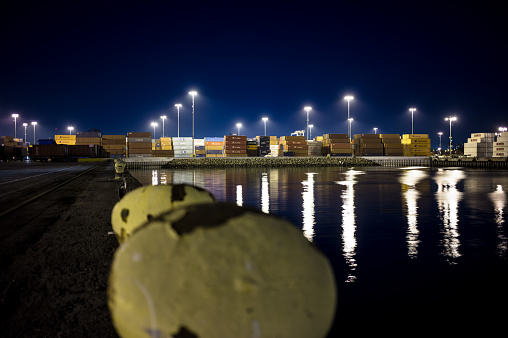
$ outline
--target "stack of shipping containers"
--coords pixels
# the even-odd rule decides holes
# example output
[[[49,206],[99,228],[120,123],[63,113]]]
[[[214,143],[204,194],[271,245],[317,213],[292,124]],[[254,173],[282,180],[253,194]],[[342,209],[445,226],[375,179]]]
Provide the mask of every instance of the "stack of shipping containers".
[[[195,156],[198,157],[205,157],[206,155],[205,147],[205,143],[204,139],[195,139],[194,142],[195,152]]]
[[[352,146],[347,134],[324,134],[323,137],[322,145],[325,149],[322,153],[325,155],[330,154],[330,156],[352,156]]]
[[[204,142],[205,140],[205,149],[206,157],[222,157],[223,155],[222,149],[223,147],[224,142],[224,138],[216,137],[205,137]]]
[[[255,157],[258,156],[258,142],[256,138],[248,138],[247,141],[247,156],[251,157]]]
[[[156,148],[153,152],[152,150],[153,157],[174,157],[174,153],[172,145],[172,141],[171,137],[161,137],[158,144],[156,140]]]
[[[76,136],[76,141],[75,145],[102,145],[101,134],[100,132],[77,132],[75,136]]]
[[[402,156],[404,155],[403,146],[401,142],[401,138],[399,134],[380,134],[380,138],[381,138],[384,150],[384,155],[387,156]]]
[[[228,135],[224,137],[223,152],[223,157],[247,157],[247,136]]]
[[[383,143],[381,143],[381,139],[379,134],[354,134],[354,142],[355,154],[358,156],[383,156]]]
[[[75,145],[76,145],[76,135],[55,135],[55,140],[56,144]]]
[[[127,132],[127,149],[128,157],[152,157],[152,145],[151,132]]]
[[[307,141],[308,151],[308,156],[314,157],[319,156],[321,156],[321,152],[322,142],[320,141],[313,140],[309,140]]]
[[[256,138],[258,146],[258,151],[257,156],[263,157],[269,154],[270,154],[270,136],[257,136]]]
[[[308,156],[308,148],[307,143],[304,136],[282,136],[280,139],[280,151],[279,155],[284,156],[290,156],[303,157]]]
[[[277,136],[270,136],[270,152],[271,156],[278,156],[279,154],[279,138],[278,140]]]
[[[431,142],[427,134],[403,134],[401,142],[403,146],[403,152],[404,156],[431,156]]]
[[[191,137],[173,137],[173,143],[174,157],[192,157],[194,149],[193,148],[193,138]]]
[[[103,149],[108,152],[110,157],[118,157],[125,156],[126,152],[126,135],[102,135],[102,141]]]
[[[494,146],[495,140],[495,133],[472,133],[471,136],[465,144],[464,142],[464,155],[468,156],[481,158],[482,157],[493,157]]]
[[[6,161],[7,160],[14,160],[12,159],[20,160],[28,155],[28,143],[22,141],[24,139],[14,138],[11,136],[2,136],[0,139],[0,160]]]
[[[508,133],[504,133],[497,137],[497,139],[493,146],[493,157],[508,157]]]

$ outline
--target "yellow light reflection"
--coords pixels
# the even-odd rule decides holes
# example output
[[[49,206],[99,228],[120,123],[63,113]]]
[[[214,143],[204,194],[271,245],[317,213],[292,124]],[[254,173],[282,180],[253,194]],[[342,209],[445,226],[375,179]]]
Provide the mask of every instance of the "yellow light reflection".
[[[242,185],[237,185],[236,188],[236,202],[238,206],[242,206],[243,204],[243,200]]]
[[[364,174],[364,171],[358,171],[351,169],[344,173],[345,175],[345,180],[336,182],[335,183],[346,186],[341,195],[342,201],[342,237],[343,255],[350,270],[346,282],[353,282],[357,279],[354,273],[355,269],[356,271],[357,263],[355,258],[356,254],[356,235],[354,195],[354,185],[357,181],[355,179],[357,175]]]
[[[420,194],[416,188],[416,184],[423,179],[427,177],[427,174],[421,170],[416,170],[407,170],[403,171],[402,175],[399,179],[402,185],[403,196],[405,200],[407,209],[407,218],[408,226],[406,238],[408,250],[408,256],[413,259],[417,258],[418,250],[418,246],[420,242],[419,237],[419,231],[417,225],[418,208],[417,204]]]
[[[466,177],[464,172],[460,170],[439,170],[434,177],[435,180],[438,186],[437,191],[435,194],[437,201],[441,219],[443,223],[443,228],[442,232],[443,236],[441,243],[443,250],[442,254],[447,257],[450,263],[454,264],[454,258],[455,259],[461,256],[459,249],[460,245],[458,223],[459,223],[458,212],[459,203],[462,199],[463,193],[456,188],[457,183]]]
[[[500,258],[504,258],[506,254],[508,247],[508,238],[504,234],[503,227],[504,221],[504,209],[506,205],[506,199],[507,199],[505,191],[503,191],[502,185],[497,185],[496,190],[488,195],[492,201],[494,205],[495,217],[495,221],[497,225],[496,233],[499,241],[497,247],[497,252]]]
[[[306,238],[312,241],[314,236],[315,214],[314,191],[314,175],[317,173],[306,173],[307,177],[307,180],[302,181],[303,189],[302,195],[303,201],[303,207],[302,211],[303,219],[303,233]]]
[[[158,170],[152,170],[152,185],[154,186],[158,185],[159,181],[158,180]]]
[[[261,210],[266,213],[269,213],[269,203],[270,205],[269,198],[269,191],[268,174],[266,173],[262,173],[261,176]]]

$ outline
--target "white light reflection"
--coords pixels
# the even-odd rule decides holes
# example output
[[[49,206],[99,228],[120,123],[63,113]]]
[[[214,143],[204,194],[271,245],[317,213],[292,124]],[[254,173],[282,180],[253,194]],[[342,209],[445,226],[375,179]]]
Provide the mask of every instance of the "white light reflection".
[[[362,171],[356,171],[350,168],[345,174],[345,180],[336,182],[335,183],[346,186],[346,189],[342,192],[341,196],[343,204],[342,207],[342,235],[343,255],[350,270],[346,282],[353,282],[357,279],[353,272],[356,270],[357,265],[355,257],[356,255],[356,239],[355,234],[356,230],[354,209],[355,211],[354,200],[354,184],[358,181],[354,180],[356,176],[365,173]]]
[[[403,171],[402,176],[398,179],[402,185],[403,196],[406,202],[408,227],[406,236],[408,251],[408,256],[413,259],[417,258],[419,241],[419,231],[417,225],[417,212],[418,208],[417,204],[420,194],[416,188],[417,183],[428,176],[424,171],[412,169]]]
[[[237,185],[236,188],[236,202],[238,206],[242,206],[243,204],[243,198],[242,189],[242,185]]]
[[[443,222],[443,228],[442,232],[444,237],[441,243],[443,247],[443,251],[442,254],[449,259],[449,263],[454,264],[456,263],[452,260],[461,256],[459,250],[460,244],[458,226],[458,209],[459,203],[462,199],[463,193],[456,188],[456,184],[461,180],[465,178],[464,172],[460,170],[439,170],[434,177],[438,187],[437,191],[435,195],[437,200],[440,217]]]
[[[158,170],[152,170],[152,185],[154,186],[158,185],[159,181],[158,183]]]
[[[266,173],[262,173],[261,182],[262,182],[261,187],[261,208],[264,213],[269,213],[269,191],[268,174]]]
[[[303,219],[303,234],[309,241],[313,241],[314,233],[315,218],[314,216],[315,212],[314,197],[314,175],[317,173],[306,173],[308,180],[302,181],[303,189],[302,195],[303,201],[303,207],[302,211]]]
[[[168,180],[167,173],[165,171],[161,171],[163,172],[160,172],[160,184],[162,185],[166,185],[168,184]]]
[[[495,217],[495,221],[497,225],[497,234],[499,241],[497,248],[497,252],[500,258],[504,258],[506,254],[508,247],[508,238],[504,234],[503,230],[504,218],[504,209],[506,205],[506,194],[503,190],[502,185],[497,185],[496,191],[488,194],[494,205]]]

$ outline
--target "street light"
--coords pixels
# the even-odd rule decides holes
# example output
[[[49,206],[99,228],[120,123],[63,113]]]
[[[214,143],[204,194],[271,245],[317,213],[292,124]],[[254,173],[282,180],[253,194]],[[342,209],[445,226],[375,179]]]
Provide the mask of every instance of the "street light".
[[[507,127],[499,127],[499,131],[502,132],[506,132],[508,129]],[[501,133],[500,134],[501,136]]]
[[[376,135],[377,133],[378,128],[376,127],[373,128],[375,132]]]
[[[310,125],[309,126],[309,139],[312,139],[311,134],[313,126],[312,124]]]
[[[36,136],[35,128],[37,124],[37,122],[33,121],[30,123],[33,125],[34,129],[34,140],[33,144],[35,145],[36,141],[36,137],[35,134]]]
[[[411,134],[415,133],[413,131],[413,115],[415,110],[416,112],[416,108],[409,108],[410,113],[411,111],[412,117],[412,132]]]
[[[195,91],[190,91],[189,94],[190,95],[192,96],[192,122],[193,120],[192,127],[192,139],[193,143],[192,145],[193,151],[193,158],[195,155],[194,138],[194,107],[195,97],[197,94],[197,92]]]
[[[236,125],[238,129],[238,135],[240,135],[240,128],[242,127],[242,123],[237,123]]]
[[[452,132],[451,134],[452,126],[452,122],[457,120],[458,119],[454,116],[450,116],[445,118],[445,121],[449,121],[450,127],[450,132],[449,141],[450,139],[449,146],[449,151],[450,151],[449,155],[451,156],[452,146]]]
[[[164,122],[167,117],[167,116],[164,115],[159,117],[162,119],[162,128],[163,126],[162,130],[163,132],[162,137],[165,137],[164,128]]]
[[[12,116],[14,119],[14,127],[15,125],[14,129],[15,133],[14,134],[14,138],[17,138],[16,129],[17,129],[16,124],[16,120],[18,116],[19,118],[19,114],[12,114]]]
[[[439,150],[441,156],[441,138],[443,134],[443,132],[438,132],[439,138],[439,146],[438,150]]]
[[[309,125],[309,113],[311,109],[312,111],[312,107],[308,106],[306,106],[305,108],[304,106],[304,109],[307,113],[307,127],[306,131],[307,135],[307,139],[308,139]]]
[[[23,123],[24,129],[24,140],[25,144],[27,142],[26,137],[27,128],[28,124],[27,123]]]
[[[156,122],[151,122],[151,125],[154,129],[154,140],[155,138],[156,128],[158,125],[158,123]]]
[[[352,135],[352,128],[351,123],[352,125],[353,118],[350,118],[348,119],[349,123],[349,130],[351,133]]]
[[[69,135],[71,135],[72,131],[74,128],[75,127],[70,126],[67,128],[69,131]]]
[[[178,127],[177,131],[177,135],[179,138],[179,110],[181,106],[182,108],[182,104],[175,104],[175,107],[177,107],[177,129]]]
[[[265,137],[267,133],[266,130],[266,126],[268,119],[267,117],[263,117],[262,120],[264,123],[264,133]]]
[[[348,95],[344,97],[344,101],[345,99],[348,103],[348,122],[350,118],[350,101],[354,99],[354,97],[350,95]],[[350,132],[351,134],[350,127],[351,122],[348,126],[348,137],[351,138]]]

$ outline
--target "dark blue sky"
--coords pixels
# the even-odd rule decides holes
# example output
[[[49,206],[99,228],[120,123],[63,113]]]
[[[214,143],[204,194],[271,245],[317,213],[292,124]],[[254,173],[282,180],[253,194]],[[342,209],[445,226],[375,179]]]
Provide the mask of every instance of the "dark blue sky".
[[[228,5],[189,2],[185,5],[174,2],[120,2],[106,5],[94,2],[47,4],[2,0],[0,8],[0,135],[14,135],[14,125],[11,113],[18,112],[18,138],[23,136],[22,122],[38,121],[37,139],[67,132],[67,126],[72,124],[78,132],[96,128],[107,134],[124,134],[131,131],[153,131],[149,122],[158,121],[157,135],[162,133],[160,115],[167,115],[165,130],[167,135],[176,137],[176,103],[182,103],[180,118],[180,136],[191,136],[192,129],[190,89],[197,90],[195,110],[195,137],[220,136],[236,131],[236,122],[243,123],[241,133],[250,137],[263,134],[262,116],[269,117],[267,134],[281,136],[306,127],[305,105],[311,105],[310,123],[314,124],[313,135],[347,132],[347,103],[342,99],[347,93],[355,96],[350,112],[353,119],[352,134],[373,132],[375,126],[382,133],[411,133],[411,105],[418,109],[414,116],[414,133],[429,133],[436,147],[439,130],[446,141],[450,130],[445,116],[456,115],[458,120],[451,129],[456,143],[465,142],[471,132],[494,132],[500,126],[508,126],[508,115],[505,111],[507,87],[507,25],[501,8],[491,4],[478,6],[425,1],[383,2],[373,5],[368,2],[340,5],[336,2],[272,2],[269,6],[258,2],[238,2]],[[29,126],[28,140],[32,142],[33,128]]]

